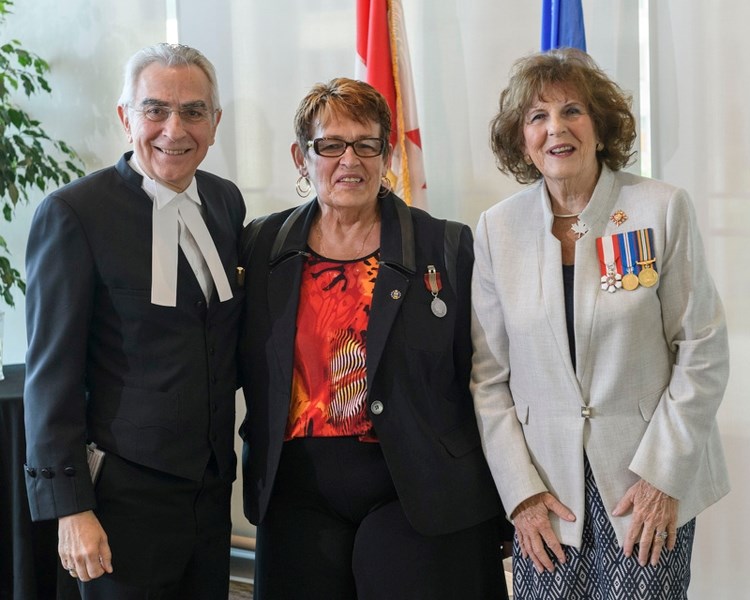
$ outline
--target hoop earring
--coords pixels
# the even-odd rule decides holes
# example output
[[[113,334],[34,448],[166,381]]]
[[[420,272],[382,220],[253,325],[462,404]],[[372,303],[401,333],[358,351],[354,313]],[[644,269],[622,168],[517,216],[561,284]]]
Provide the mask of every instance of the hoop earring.
[[[300,175],[296,182],[295,187],[296,193],[302,198],[306,198],[310,193],[312,189],[311,183],[309,179],[306,175]]]
[[[379,191],[377,195],[379,198],[383,198],[393,191],[393,187],[391,181],[387,175],[382,175],[380,184],[381,183]]]

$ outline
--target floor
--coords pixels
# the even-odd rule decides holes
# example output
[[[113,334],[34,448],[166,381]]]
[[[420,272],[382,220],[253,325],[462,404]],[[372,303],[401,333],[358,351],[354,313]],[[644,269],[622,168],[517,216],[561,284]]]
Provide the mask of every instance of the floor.
[[[228,600],[252,600],[252,584],[230,580],[230,587]]]
[[[230,558],[230,591],[229,600],[250,600],[252,597],[252,585],[254,574],[254,560],[255,556],[254,551],[232,548]]]

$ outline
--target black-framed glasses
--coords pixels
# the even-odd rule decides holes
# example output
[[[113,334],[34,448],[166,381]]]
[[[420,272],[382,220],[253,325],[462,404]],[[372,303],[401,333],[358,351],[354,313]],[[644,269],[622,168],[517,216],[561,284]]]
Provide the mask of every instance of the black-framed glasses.
[[[194,124],[202,123],[208,121],[217,111],[211,111],[206,107],[201,105],[195,106],[183,106],[178,109],[174,109],[167,106],[157,105],[149,105],[142,109],[131,107],[132,110],[140,114],[151,122],[164,122],[168,120],[172,113],[176,113],[183,122]]]
[[[341,157],[350,145],[356,155],[363,158],[376,157],[383,153],[385,146],[384,140],[377,138],[365,138],[349,142],[341,139],[333,138],[317,138],[306,143],[309,149],[311,146],[317,155],[325,157]]]

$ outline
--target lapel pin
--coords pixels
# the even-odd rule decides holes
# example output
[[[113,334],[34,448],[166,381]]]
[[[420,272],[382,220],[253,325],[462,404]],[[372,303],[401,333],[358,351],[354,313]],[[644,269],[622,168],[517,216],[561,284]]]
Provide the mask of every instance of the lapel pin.
[[[610,220],[618,227],[622,225],[628,218],[627,214],[622,210],[617,209],[610,217]]]
[[[589,226],[585,223],[579,218],[578,218],[576,222],[571,225],[571,229],[574,233],[577,239],[579,239],[588,232]]]

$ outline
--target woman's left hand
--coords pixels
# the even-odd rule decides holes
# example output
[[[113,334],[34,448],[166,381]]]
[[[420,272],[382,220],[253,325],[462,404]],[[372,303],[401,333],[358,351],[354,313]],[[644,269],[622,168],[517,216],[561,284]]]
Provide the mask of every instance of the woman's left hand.
[[[635,543],[639,543],[638,561],[644,567],[648,562],[650,553],[652,566],[657,564],[664,545],[670,551],[674,548],[676,541],[676,528],[678,500],[669,496],[644,480],[640,480],[627,491],[614,510],[612,516],[622,516],[632,509],[633,519],[626,536],[623,548],[624,553],[628,558],[632,555]]]

